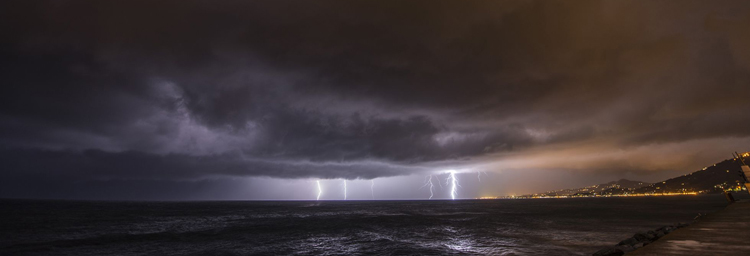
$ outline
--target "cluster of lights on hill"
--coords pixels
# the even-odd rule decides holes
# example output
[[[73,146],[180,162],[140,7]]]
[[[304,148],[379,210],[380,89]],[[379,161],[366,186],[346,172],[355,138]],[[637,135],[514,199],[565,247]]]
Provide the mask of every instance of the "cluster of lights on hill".
[[[593,197],[632,197],[655,196],[670,196],[693,195],[699,195],[700,193],[693,192],[671,193],[639,193],[623,194],[601,195],[577,195],[555,196],[545,196],[541,195],[537,196],[517,196],[495,197],[480,197],[475,199],[525,199],[548,198],[570,198]]]
[[[543,193],[519,196],[501,197],[485,197],[479,199],[504,198],[560,198],[583,197],[606,197],[639,196],[661,196],[684,195],[694,195],[726,192],[747,191],[747,187],[743,184],[744,180],[740,166],[743,163],[737,158],[732,158],[704,168],[698,171],[694,172],[653,184],[623,180],[614,182],[575,189],[569,189],[554,191],[548,191]],[[750,157],[750,152],[746,152],[738,155],[739,157],[744,158]]]

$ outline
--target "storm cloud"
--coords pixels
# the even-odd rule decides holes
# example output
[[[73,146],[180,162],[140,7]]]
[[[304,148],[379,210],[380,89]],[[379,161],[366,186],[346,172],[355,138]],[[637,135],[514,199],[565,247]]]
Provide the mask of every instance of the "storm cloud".
[[[133,180],[175,182],[198,182],[219,177],[252,177],[342,179],[371,179],[460,169],[471,172],[567,170],[582,176],[604,172],[626,175],[651,175],[655,172],[688,172],[729,157],[732,151],[747,151],[750,140],[750,104],[747,99],[750,82],[750,37],[745,28],[750,24],[750,4],[744,1],[727,1],[720,5],[701,1],[659,1],[637,2],[599,1],[406,1],[216,1],[5,1],[0,6],[0,137],[1,176],[34,187],[35,180],[58,178],[71,182]]]

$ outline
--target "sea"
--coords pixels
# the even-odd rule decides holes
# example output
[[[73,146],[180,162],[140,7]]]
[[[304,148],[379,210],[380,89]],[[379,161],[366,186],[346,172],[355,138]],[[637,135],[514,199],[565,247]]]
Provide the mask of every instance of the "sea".
[[[681,222],[690,223],[699,214],[711,214],[726,207],[727,202],[723,195],[691,196],[542,199],[380,201],[200,201],[176,202],[100,201],[29,200],[9,199],[0,200],[0,255],[386,255],[590,255],[603,247],[612,246],[634,234]]]

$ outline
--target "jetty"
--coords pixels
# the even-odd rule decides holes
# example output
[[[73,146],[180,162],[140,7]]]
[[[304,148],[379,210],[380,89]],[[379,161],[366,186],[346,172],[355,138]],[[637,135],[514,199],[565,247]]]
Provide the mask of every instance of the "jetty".
[[[654,255],[750,255],[750,200],[742,200],[729,205],[724,209],[715,213],[703,217],[698,221],[686,227],[676,230],[648,245],[626,254],[635,256]]]

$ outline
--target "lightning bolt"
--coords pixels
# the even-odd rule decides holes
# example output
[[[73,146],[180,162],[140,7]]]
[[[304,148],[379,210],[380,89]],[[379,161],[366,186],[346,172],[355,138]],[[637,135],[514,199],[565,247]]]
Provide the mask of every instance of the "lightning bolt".
[[[347,200],[347,187],[346,180],[344,180],[344,200]]]
[[[477,172],[477,177],[479,182],[481,182],[481,176],[483,173],[486,177],[487,176],[489,175],[484,171],[479,171],[481,172]]]
[[[433,190],[434,186],[432,182],[432,175],[430,175],[425,177],[425,181],[424,184],[420,189],[426,187],[428,184],[429,186],[430,192],[431,194],[429,198],[431,200],[434,195],[434,194]]]
[[[450,171],[449,176],[446,180],[446,182],[447,186],[450,181],[451,189],[451,197],[454,201],[457,194],[456,188],[461,186],[458,183],[458,181],[455,176],[455,171]]]
[[[318,194],[316,200],[319,200],[322,193],[322,189],[320,184],[320,180],[315,181],[317,182]]]
[[[374,201],[374,180],[371,180],[371,192],[372,198]]]

